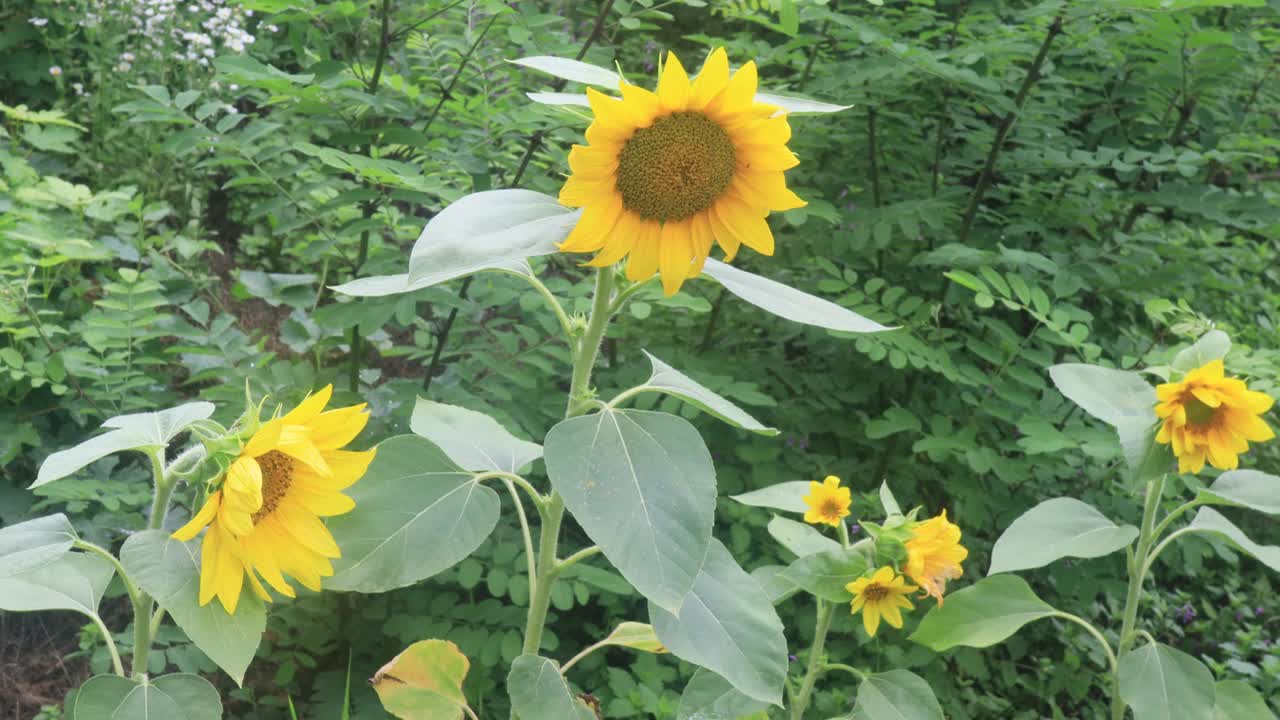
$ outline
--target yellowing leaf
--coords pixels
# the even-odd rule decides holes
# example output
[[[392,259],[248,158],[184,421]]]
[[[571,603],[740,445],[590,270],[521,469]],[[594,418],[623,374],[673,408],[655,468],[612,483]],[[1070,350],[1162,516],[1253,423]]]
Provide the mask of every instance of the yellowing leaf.
[[[669,651],[658,639],[651,625],[632,621],[628,621],[620,624],[603,642],[605,644],[626,647],[643,652],[658,653],[665,653]]]
[[[454,643],[442,640],[425,640],[413,644],[377,671],[371,682],[385,709],[402,720],[460,720],[463,716],[463,707],[467,705],[461,686],[469,669],[469,662]]]

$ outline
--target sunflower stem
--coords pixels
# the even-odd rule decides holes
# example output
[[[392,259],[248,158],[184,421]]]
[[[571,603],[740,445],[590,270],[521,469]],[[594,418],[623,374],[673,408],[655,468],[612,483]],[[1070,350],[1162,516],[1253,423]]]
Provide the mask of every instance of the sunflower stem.
[[[1130,568],[1130,577],[1118,647],[1116,653],[1117,665],[1113,672],[1111,707],[1112,720],[1124,720],[1126,706],[1120,695],[1118,663],[1131,646],[1135,635],[1134,630],[1141,599],[1141,592],[1155,535],[1155,517],[1165,485],[1165,476],[1161,475],[1156,479],[1148,482],[1140,533]]]
[[[131,594],[134,613],[134,644],[131,666],[133,679],[143,679],[146,675],[147,664],[153,639],[152,625],[153,599],[146,593],[135,587],[135,592]],[[147,452],[151,461],[155,486],[152,505],[147,526],[148,530],[162,529],[174,488],[175,482],[166,476],[164,448],[157,448]]]
[[[817,611],[814,640],[811,648],[805,675],[791,711],[791,720],[801,720],[806,710],[818,677],[824,668],[823,655],[826,639],[834,614],[835,604],[817,598]]]

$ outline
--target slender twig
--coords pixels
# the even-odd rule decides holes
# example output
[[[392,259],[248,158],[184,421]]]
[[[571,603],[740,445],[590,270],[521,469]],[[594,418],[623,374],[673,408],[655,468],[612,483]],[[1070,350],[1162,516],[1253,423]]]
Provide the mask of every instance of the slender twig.
[[[517,513],[526,554],[529,590],[531,596],[536,591],[536,575],[535,552],[527,516],[522,502],[514,484],[510,479],[504,478],[504,483],[510,494]]]
[[[563,572],[579,562],[602,552],[600,547],[594,545],[578,551],[559,561],[556,566],[556,571],[557,575]]]
[[[822,668],[822,672],[833,671],[842,671],[851,674],[860,681],[866,679],[867,674],[862,671],[847,664],[835,663],[827,663]]]
[[[1090,623],[1079,616],[1064,612],[1056,612],[1055,616],[1068,621],[1078,624],[1094,636],[1103,650],[1106,656],[1112,673],[1118,672],[1118,668],[1117,659],[1109,643],[1099,630]]]

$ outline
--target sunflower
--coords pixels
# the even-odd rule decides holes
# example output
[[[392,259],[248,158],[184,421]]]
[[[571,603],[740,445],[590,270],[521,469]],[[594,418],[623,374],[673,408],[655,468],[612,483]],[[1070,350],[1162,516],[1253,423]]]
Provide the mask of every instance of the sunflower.
[[[802,500],[809,508],[804,517],[805,521],[812,524],[825,524],[837,527],[842,519],[850,515],[851,493],[850,488],[840,487],[839,477],[827,476],[822,483],[810,481],[810,494],[803,496]]]
[[[875,636],[882,618],[894,628],[902,628],[903,621],[900,609],[912,610],[914,606],[906,596],[919,588],[906,584],[904,579],[891,566],[882,566],[870,577],[862,577],[846,585],[846,590],[854,595],[851,605],[851,613],[862,612],[864,627],[869,636]]]
[[[1222,359],[1218,359],[1187,373],[1182,381],[1157,385],[1158,402],[1154,412],[1163,421],[1155,440],[1163,444],[1171,444],[1174,455],[1178,458],[1180,473],[1199,473],[1207,460],[1216,468],[1226,470],[1238,468],[1238,455],[1247,451],[1249,442],[1260,442],[1272,439],[1275,433],[1259,416],[1271,408],[1274,399],[1263,393],[1249,390],[1241,379],[1225,377]]]
[[[943,605],[943,597],[947,581],[961,576],[963,572],[961,562],[967,558],[968,552],[960,543],[961,531],[958,526],[948,521],[945,509],[940,515],[916,524],[912,529],[912,536],[904,542],[907,553],[906,574],[921,587],[925,595],[935,597],[939,606]]]
[[[569,155],[570,175],[558,197],[565,206],[585,208],[580,220],[560,248],[566,252],[597,252],[588,264],[602,268],[627,257],[627,278],[640,283],[659,271],[666,295],[675,294],[683,282],[699,273],[715,241],[730,262],[743,244],[767,256],[774,253],[774,239],[765,218],[771,212],[803,207],[806,203],[785,187],[784,172],[799,163],[786,144],[792,135],[787,118],[777,106],[756,102],[757,72],[754,62],[748,62],[731,75],[723,47],[711,51],[700,72],[692,82],[675,54],[668,53],[655,93],[621,80],[619,99],[589,88],[586,93],[595,118],[586,131],[587,146],[574,146]]]
[[[340,556],[340,550],[320,518],[344,514],[354,509],[355,502],[341,492],[363,476],[376,451],[353,452],[339,449],[357,436],[369,420],[363,404],[323,412],[333,390],[329,385],[283,416],[264,423],[245,445],[224,476],[220,489],[213,493],[189,523],[172,534],[174,538],[187,542],[208,525],[201,554],[199,604],[205,606],[216,596],[229,614],[235,611],[245,578],[255,594],[265,601],[271,601],[258,576],[284,596],[295,597],[295,590],[285,579],[285,574],[313,591],[320,590],[321,578],[333,575],[331,560]]]

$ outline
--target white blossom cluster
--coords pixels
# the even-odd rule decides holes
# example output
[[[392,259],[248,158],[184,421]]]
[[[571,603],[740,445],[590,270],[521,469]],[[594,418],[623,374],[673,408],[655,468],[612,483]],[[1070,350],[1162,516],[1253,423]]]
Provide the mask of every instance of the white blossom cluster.
[[[208,66],[213,57],[221,53],[243,53],[256,39],[246,28],[254,12],[224,0],[85,0],[86,7],[78,23],[85,27],[110,26],[123,32],[127,39],[124,45],[131,49],[118,54],[115,71],[130,72],[139,58],[166,63],[175,61]],[[267,26],[274,32],[277,28]]]

